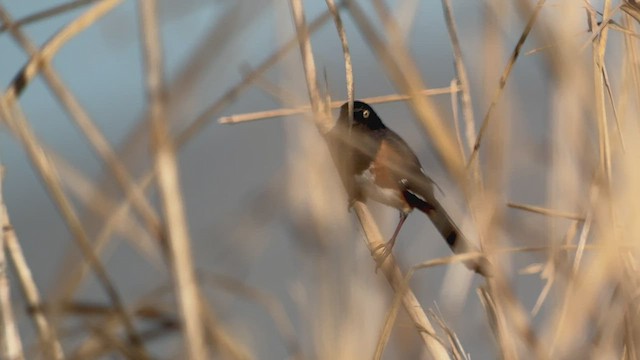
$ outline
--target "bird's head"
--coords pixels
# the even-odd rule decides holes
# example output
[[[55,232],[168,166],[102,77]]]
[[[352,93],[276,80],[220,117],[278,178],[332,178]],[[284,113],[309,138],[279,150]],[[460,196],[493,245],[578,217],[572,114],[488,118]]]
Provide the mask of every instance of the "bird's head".
[[[376,130],[385,128],[385,126],[380,119],[371,106],[361,101],[354,101],[353,118],[354,123],[359,125],[364,126],[372,130]],[[348,103],[346,103],[341,106],[340,115],[338,122],[345,124],[349,124],[348,107]]]

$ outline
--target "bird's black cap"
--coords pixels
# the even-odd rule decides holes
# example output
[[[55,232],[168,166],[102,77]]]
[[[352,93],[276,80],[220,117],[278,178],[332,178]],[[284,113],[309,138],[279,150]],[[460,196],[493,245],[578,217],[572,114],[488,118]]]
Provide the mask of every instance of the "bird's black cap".
[[[354,108],[353,117],[354,123],[363,125],[368,128],[372,130],[382,129],[386,127],[371,106],[364,102],[360,101],[354,101]],[[341,121],[348,125],[348,102],[341,105],[340,116],[339,121]]]

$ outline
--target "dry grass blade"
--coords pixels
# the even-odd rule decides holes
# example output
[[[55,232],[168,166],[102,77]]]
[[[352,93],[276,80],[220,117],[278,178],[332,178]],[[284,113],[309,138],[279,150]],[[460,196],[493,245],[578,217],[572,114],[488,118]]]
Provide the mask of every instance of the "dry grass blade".
[[[299,48],[301,54],[310,102],[316,123],[323,133],[322,128],[329,125],[327,121],[323,121],[320,117],[321,105],[321,98],[317,86],[317,76],[310,40],[310,33],[305,21],[304,10],[301,0],[291,0],[290,4],[294,18],[297,37]]]
[[[140,212],[147,221],[151,233],[158,235],[159,225],[159,220],[139,189],[135,185],[120,162],[104,137],[95,126],[86,113],[81,107],[71,92],[67,90],[54,70],[46,64],[40,64],[43,72],[50,85],[55,91],[62,103],[66,105],[74,119],[76,119],[80,126],[85,132],[95,146],[111,166],[120,182],[126,190],[131,186],[131,191],[124,190],[128,197],[134,198]],[[40,58],[42,55],[11,19],[8,13],[0,6],[0,16],[16,39],[34,59]],[[79,283],[86,271],[69,271],[73,276],[69,277],[63,288],[60,292],[63,298],[68,298]],[[99,241],[95,250],[98,254],[102,246],[106,241]],[[67,165],[64,174],[69,177],[71,170]],[[54,152],[50,149],[44,149],[53,157]],[[86,269],[84,262],[78,262]],[[26,84],[20,86],[25,89]],[[116,223],[120,223],[121,216]],[[14,83],[12,88],[18,85]],[[104,239],[104,236],[97,239]],[[79,189],[74,187],[74,191]],[[22,78],[18,75],[17,79]],[[45,48],[49,47],[48,43]]]
[[[435,318],[438,324],[443,330],[447,335],[454,359],[459,360],[470,360],[468,354],[464,349],[456,333],[448,326],[444,320],[442,315],[438,308],[438,313],[430,309],[430,314],[432,318]]]
[[[607,181],[607,186],[610,186],[612,177],[611,152],[604,93],[605,92],[604,75],[604,59],[608,37],[608,29],[607,22],[603,22],[598,30],[601,31],[594,31],[593,38],[593,72],[595,84],[595,107],[597,118],[599,136],[600,156],[600,164],[602,173],[605,174]],[[610,0],[605,0],[603,18],[610,17]]]
[[[460,153],[461,153],[464,159],[465,156],[464,145],[462,139],[462,134],[460,126],[458,99],[457,93],[451,93],[451,104],[453,121],[456,137],[456,141],[458,145]],[[457,87],[458,79],[452,79],[450,85],[451,88]]]
[[[517,209],[549,216],[558,217],[574,220],[580,221],[584,221],[584,216],[568,212],[562,211],[536,206],[524,204],[510,202],[506,205],[511,208]]]
[[[254,80],[263,74],[282,58],[298,44],[297,36],[288,41],[268,58],[258,66],[255,69],[251,74],[246,77],[239,83],[232,87],[219,99],[215,103],[211,105],[185,130],[178,135],[176,139],[177,146],[181,146],[184,144],[202,129],[210,120],[215,115],[227,106],[252,84]],[[309,35],[317,30],[327,21],[331,18],[331,14],[327,11],[315,19],[308,27]]]
[[[110,299],[118,311],[130,341],[135,346],[142,346],[118,292],[112,283],[105,269],[91,247],[86,233],[80,220],[71,203],[65,194],[58,174],[39,141],[16,103],[17,97],[25,87],[35,76],[43,65],[49,62],[61,46],[77,34],[88,27],[118,4],[117,0],[105,0],[86,11],[56,34],[21,70],[5,93],[0,104],[0,112],[10,130],[15,133],[22,143],[33,164],[37,169],[51,196],[58,207],[81,251],[95,272]]]
[[[75,9],[79,7],[87,5],[99,0],[78,0],[76,1],[72,1],[32,14],[20,19],[16,20],[13,26],[19,27],[43,20]],[[4,24],[0,26],[0,33],[4,32],[9,28],[8,24]]]
[[[184,323],[184,337],[187,347],[188,359],[208,359],[201,318],[203,303],[200,298],[194,271],[189,236],[180,186],[174,142],[170,135],[165,116],[165,91],[163,78],[164,74],[161,43],[157,21],[157,13],[156,2],[152,0],[140,0],[140,12],[146,73],[146,86],[149,110],[149,122],[155,153],[155,165],[165,216],[172,269],[181,317]]]
[[[5,247],[11,259],[24,297],[28,306],[36,309],[40,303],[40,295],[34,280],[30,269],[26,261],[15,231],[10,222],[8,211],[3,201],[0,205],[0,224],[4,235]],[[63,359],[65,355],[53,329],[44,315],[41,311],[34,311],[32,314],[40,341],[44,349],[44,357],[54,359]]]
[[[9,87],[4,94],[5,99],[16,99],[38,73],[44,64],[49,64],[53,57],[64,44],[76,35],[83,31],[119,4],[123,0],[103,0],[82,14],[66,26],[47,42],[36,56],[32,57],[16,76]],[[13,100],[8,100],[9,105]]]
[[[131,344],[140,348],[142,344],[115,286],[110,279],[106,269],[92,248],[85,230],[71,202],[64,192],[58,172],[51,162],[29,124],[20,110],[18,104],[8,105],[4,98],[0,102],[0,113],[9,127],[21,141],[32,163],[37,170],[49,193],[59,210],[83,255],[94,271],[98,280],[101,284],[114,306],[118,310],[120,318],[125,328]]]
[[[222,124],[230,124],[264,119],[287,116],[297,115],[312,112],[311,106],[303,106],[295,108],[285,108],[235,115],[222,117],[217,121]],[[409,100],[410,96],[406,95],[393,94],[364,98],[360,99],[366,103],[373,104]],[[454,94],[461,89],[457,86],[453,87],[449,87],[426,89],[419,92],[423,96],[431,96],[449,94]],[[348,100],[331,101],[330,108],[338,108]]]
[[[618,113],[616,105],[615,100],[609,79],[608,72],[605,64],[604,63],[602,68],[603,72],[603,77],[604,83],[606,87],[608,97],[610,102],[614,117],[619,138],[620,138],[621,145],[623,152],[626,149],[624,137],[622,133],[622,130]]]
[[[57,167],[64,176],[62,180],[69,194],[86,207],[86,209],[107,219],[112,213],[111,209],[116,206],[116,201],[106,194],[97,189],[98,185],[93,182],[91,178],[84,174],[64,159],[56,154],[50,153],[51,158]],[[144,227],[139,223],[135,217],[129,217],[121,216],[116,223],[114,233],[132,242],[132,246],[154,264],[160,264],[161,258],[160,247],[159,249],[157,239],[151,237]],[[106,239],[100,233],[95,239],[93,243],[96,253],[101,254],[107,244]],[[70,274],[66,281],[72,283],[73,276],[87,271],[76,271],[77,262],[72,262],[66,273]],[[61,290],[62,298],[67,298],[74,291],[67,293]],[[75,286],[69,286],[69,288],[75,288]]]
[[[457,31],[457,27],[452,13],[451,0],[442,0],[442,4],[449,35],[453,49],[456,71],[460,86],[463,110],[466,127],[466,134],[467,144],[471,151],[475,138],[475,122],[468,78],[466,68],[463,61],[462,52],[458,38]]]
[[[13,309],[11,304],[10,285],[8,277],[8,268],[5,254],[6,246],[7,229],[3,226],[0,230],[0,319],[1,323],[0,328],[0,332],[2,340],[0,346],[3,358],[8,359],[14,359],[19,360],[24,358],[20,336],[16,325],[13,313]],[[4,208],[4,204],[2,188],[5,170],[3,166],[0,166],[0,207]],[[1,220],[5,219],[4,212]],[[2,220],[2,225],[6,222]]]
[[[130,221],[130,205],[132,201],[131,197],[126,197],[118,203],[114,210],[107,214],[106,219],[103,226],[96,237],[93,245],[96,252],[100,252],[104,248],[110,240],[113,233],[123,231],[123,227]],[[74,275],[68,277],[59,290],[62,298],[68,297],[70,294],[74,293],[82,281],[87,272],[85,262],[71,264],[71,268],[66,272]],[[150,172],[137,182],[141,189],[146,189],[153,183],[154,173]],[[76,188],[75,191],[80,190]],[[94,192],[93,196],[96,196]]]
[[[518,59],[521,49],[534,25],[537,18],[544,5],[546,0],[539,0],[516,45],[499,80],[499,84],[494,93],[490,104],[482,121],[480,129],[476,137],[467,166],[473,162],[477,156],[482,139],[492,115],[493,110],[496,106],[517,59]]]
[[[65,106],[87,138],[96,152],[102,159],[114,176],[118,184],[122,189],[126,196],[131,198],[133,206],[145,221],[150,233],[162,242],[163,235],[160,222],[158,215],[146,197],[142,189],[137,185],[124,165],[102,132],[95,124],[70,91],[65,86],[55,72],[45,66],[43,72],[48,82],[58,97],[61,103]]]
[[[501,349],[503,350],[501,355],[503,359],[517,359],[518,357],[514,352],[505,354],[504,349],[513,349],[513,346],[510,340],[504,336],[505,332],[500,329],[504,327],[504,322],[499,315],[499,313],[496,308],[496,305],[489,291],[483,287],[479,287],[477,291],[478,296],[485,310],[485,314],[487,314],[487,319],[494,336],[496,339]],[[504,342],[509,342],[509,344],[504,344]]]
[[[210,118],[232,102],[256,80],[290,51],[292,50],[297,43],[297,36],[288,41],[280,48],[254,69],[254,71],[237,84],[233,86],[213,104],[206,109],[194,122],[183,131],[178,134],[176,138],[176,144],[179,148],[184,145],[206,125]],[[121,221],[128,216],[129,210],[129,205],[132,199],[128,195],[117,207],[110,216],[106,219],[105,224],[97,237],[96,243],[103,244],[110,238],[112,232]],[[327,21],[331,18],[330,12],[326,11],[317,17],[309,26],[309,33],[315,32]],[[138,186],[143,190],[149,187],[152,183],[155,176],[154,172],[148,172],[137,181]],[[66,290],[70,293],[78,286],[80,278]]]
[[[44,64],[41,69],[47,83],[54,94],[65,107],[78,126],[83,132],[96,152],[102,159],[111,171],[125,194],[131,198],[134,206],[147,224],[150,233],[161,240],[162,236],[159,217],[146,198],[142,190],[133,180],[125,166],[120,160],[104,135],[70,90],[65,86],[57,72],[49,64]],[[0,5],[0,16],[3,22],[8,25],[12,34],[30,56],[36,59],[39,55],[36,47],[12,21],[7,12]]]
[[[351,123],[353,118],[354,94],[354,87],[353,70],[349,48],[343,23],[338,10],[335,4],[334,0],[326,0],[327,5],[333,17],[343,50],[345,69],[345,75],[348,99],[348,115]]]

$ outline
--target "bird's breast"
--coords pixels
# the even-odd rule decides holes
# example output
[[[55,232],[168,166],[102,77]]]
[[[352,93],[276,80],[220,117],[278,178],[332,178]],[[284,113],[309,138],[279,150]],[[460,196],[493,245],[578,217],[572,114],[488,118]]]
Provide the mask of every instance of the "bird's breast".
[[[408,214],[412,210],[408,203],[405,200],[400,190],[397,186],[385,186],[387,182],[380,182],[379,176],[379,172],[377,172],[373,162],[371,166],[355,176],[356,183],[363,191],[366,197],[381,203],[395,208]]]

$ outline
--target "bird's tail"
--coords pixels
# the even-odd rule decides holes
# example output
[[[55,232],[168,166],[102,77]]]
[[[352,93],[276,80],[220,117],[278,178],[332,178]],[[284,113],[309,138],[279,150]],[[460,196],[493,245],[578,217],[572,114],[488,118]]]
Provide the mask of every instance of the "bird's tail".
[[[477,247],[468,241],[440,203],[433,196],[427,203],[419,197],[408,191],[405,191],[405,197],[409,204],[426,214],[444,239],[455,254],[460,254],[468,252],[476,252],[480,251]],[[490,267],[486,257],[481,257],[464,261],[465,266],[471,270],[476,272],[486,277],[490,274]]]

